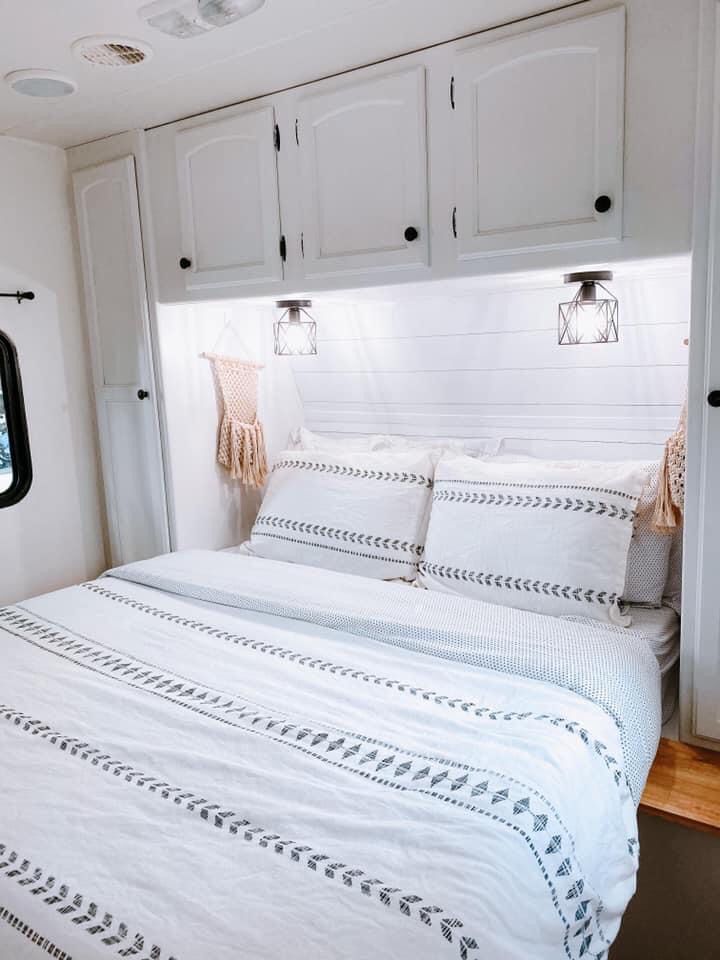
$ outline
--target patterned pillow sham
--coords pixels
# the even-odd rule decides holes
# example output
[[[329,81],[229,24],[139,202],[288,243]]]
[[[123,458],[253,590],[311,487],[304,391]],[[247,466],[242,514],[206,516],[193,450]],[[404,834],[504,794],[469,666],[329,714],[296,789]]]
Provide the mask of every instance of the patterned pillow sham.
[[[645,480],[639,502],[629,549],[626,581],[622,596],[623,602],[652,607],[662,606],[669,574],[670,558],[673,536],[653,529],[652,520],[657,495],[660,465],[659,461],[628,461],[623,463],[628,469],[637,468],[644,472]],[[544,462],[532,456],[503,454],[493,458],[493,462],[513,463]],[[598,461],[567,460],[562,462],[593,473],[605,464]]]
[[[475,460],[465,457],[443,460],[438,464],[424,559],[420,566],[420,580],[426,587],[556,616],[572,614],[620,622],[618,606],[625,585],[628,555],[635,515],[647,474],[636,465],[594,463],[590,472],[585,465],[569,462],[532,461],[511,463]]]
[[[249,549],[256,556],[326,568],[379,579],[414,578],[422,554],[429,513],[435,462],[427,452],[415,451],[404,453],[330,453],[319,451],[287,451],[279,455],[271,476],[261,508],[252,530]]]

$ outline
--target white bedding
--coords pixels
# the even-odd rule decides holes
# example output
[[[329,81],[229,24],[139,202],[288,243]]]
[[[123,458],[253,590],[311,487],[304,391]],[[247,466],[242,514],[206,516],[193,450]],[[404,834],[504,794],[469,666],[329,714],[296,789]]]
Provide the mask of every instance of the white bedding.
[[[531,614],[334,573],[233,555],[197,551],[160,558],[117,571],[101,580],[1,610],[0,739],[3,773],[0,795],[0,958],[17,960],[48,955],[76,960],[127,955],[148,960],[269,960],[282,957],[381,960],[605,958],[635,884],[638,853],[635,808],[659,737],[660,670],[645,641],[624,631],[559,621]]]

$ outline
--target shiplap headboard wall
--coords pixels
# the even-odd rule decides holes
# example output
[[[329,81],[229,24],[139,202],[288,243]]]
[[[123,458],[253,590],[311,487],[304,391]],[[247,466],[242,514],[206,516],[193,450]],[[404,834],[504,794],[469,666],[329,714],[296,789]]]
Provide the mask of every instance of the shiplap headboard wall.
[[[624,267],[611,286],[620,303],[620,343],[560,347],[557,343],[557,309],[559,301],[571,298],[577,288],[567,288],[553,278],[508,279],[473,289],[453,287],[403,288],[345,298],[317,298],[313,312],[319,324],[319,356],[291,360],[307,428],[332,436],[377,432],[429,438],[456,437],[472,442],[487,438],[503,438],[502,450],[557,458],[640,459],[659,457],[668,434],[675,429],[686,388],[688,327],[690,310],[690,265],[686,260]]]

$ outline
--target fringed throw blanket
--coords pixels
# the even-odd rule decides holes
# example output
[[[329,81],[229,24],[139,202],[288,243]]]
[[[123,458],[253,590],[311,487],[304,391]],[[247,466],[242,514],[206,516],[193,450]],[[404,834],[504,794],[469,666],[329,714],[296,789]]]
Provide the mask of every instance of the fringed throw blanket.
[[[223,405],[223,415],[219,432],[217,458],[219,464],[229,471],[232,478],[250,486],[261,487],[269,475],[263,428],[257,417],[258,391],[258,371],[262,369],[262,365],[213,354],[203,354],[211,362],[217,386]]]

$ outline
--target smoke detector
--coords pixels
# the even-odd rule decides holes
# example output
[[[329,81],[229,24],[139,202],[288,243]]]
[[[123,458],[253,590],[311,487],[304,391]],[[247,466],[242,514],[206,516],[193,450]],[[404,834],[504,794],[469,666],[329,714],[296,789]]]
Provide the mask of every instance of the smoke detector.
[[[53,99],[60,98],[74,94],[77,89],[77,84],[74,80],[54,71],[36,69],[15,70],[4,77],[5,81],[16,93],[31,97],[46,99]]]
[[[251,14],[264,5],[265,0],[156,0],[140,8],[139,14],[148,25],[170,36],[181,39],[187,39],[201,35],[215,28],[229,25]]]
[[[125,37],[109,36],[87,36],[76,41],[72,46],[73,53],[81,60],[92,65],[108,67],[121,67],[136,66],[150,59],[152,55],[152,49],[150,45],[141,41]]]

